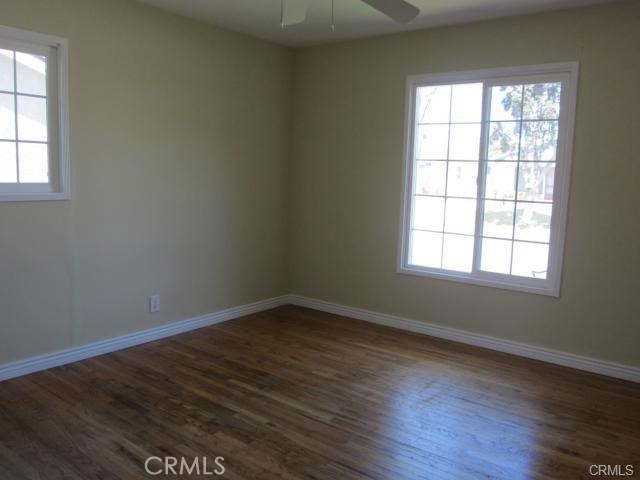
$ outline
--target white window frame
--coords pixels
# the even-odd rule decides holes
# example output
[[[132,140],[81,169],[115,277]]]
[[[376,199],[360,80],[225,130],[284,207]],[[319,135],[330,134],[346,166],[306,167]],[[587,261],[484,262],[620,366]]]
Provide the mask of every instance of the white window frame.
[[[438,74],[412,75],[407,78],[406,101],[405,148],[402,181],[402,208],[397,273],[407,274],[558,297],[560,290],[568,206],[579,64],[574,62],[548,64],[489,69]],[[491,86],[508,82],[519,83],[562,81],[558,141],[557,146],[548,270],[546,279],[528,278],[480,271],[480,255],[482,215],[482,200],[484,185],[483,175],[489,115],[488,93]],[[417,88],[426,86],[483,82],[483,103],[478,184],[476,224],[474,238],[474,254],[472,273],[467,273],[413,265],[409,264],[409,246],[412,212],[413,181],[415,166],[415,113]]]
[[[49,156],[49,183],[38,184],[32,183],[10,183],[0,184],[0,202],[67,200],[71,199],[70,184],[69,138],[68,101],[68,41],[63,38],[18,29],[0,25],[0,48],[13,49],[23,52],[47,56],[47,117]]]

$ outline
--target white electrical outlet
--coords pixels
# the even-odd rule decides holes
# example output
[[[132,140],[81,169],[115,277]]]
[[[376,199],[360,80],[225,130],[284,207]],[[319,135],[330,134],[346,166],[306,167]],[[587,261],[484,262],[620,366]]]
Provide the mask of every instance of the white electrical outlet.
[[[160,311],[160,296],[159,294],[155,294],[149,297],[149,312],[151,313],[155,313]]]

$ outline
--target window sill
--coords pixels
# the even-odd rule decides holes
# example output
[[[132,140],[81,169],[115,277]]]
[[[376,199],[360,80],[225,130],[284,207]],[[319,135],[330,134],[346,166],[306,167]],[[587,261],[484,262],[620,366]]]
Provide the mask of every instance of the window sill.
[[[62,201],[71,199],[70,193],[66,192],[44,192],[40,193],[32,192],[27,193],[0,193],[0,203],[5,202],[24,202],[47,201]]]
[[[410,275],[443,280],[474,285],[515,291],[559,298],[560,294],[560,287],[559,282],[554,283],[550,280],[538,280],[522,278],[522,281],[514,280],[514,276],[507,279],[503,279],[504,275],[486,273],[480,274],[470,274],[459,272],[442,270],[438,269],[437,271],[427,268],[411,265],[398,267],[397,273],[401,274]]]

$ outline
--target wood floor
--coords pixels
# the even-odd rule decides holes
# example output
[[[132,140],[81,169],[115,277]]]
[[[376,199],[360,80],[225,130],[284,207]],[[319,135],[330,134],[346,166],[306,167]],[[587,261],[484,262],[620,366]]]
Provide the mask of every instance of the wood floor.
[[[0,480],[192,478],[261,479],[480,479],[562,479],[589,478],[590,464],[633,465],[637,476],[640,472],[640,385],[404,332],[297,307],[287,306],[153,343],[0,383]],[[222,477],[198,475],[147,475],[143,464],[149,456],[199,458],[223,456],[226,473]]]

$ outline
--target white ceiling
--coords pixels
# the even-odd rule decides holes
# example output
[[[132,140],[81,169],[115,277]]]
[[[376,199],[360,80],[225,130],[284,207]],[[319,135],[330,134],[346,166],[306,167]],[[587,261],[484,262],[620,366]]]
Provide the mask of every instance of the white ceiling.
[[[369,37],[391,33],[465,22],[602,3],[609,0],[407,0],[421,10],[421,15],[408,25],[398,25],[359,0],[335,0],[336,29],[332,32],[329,27],[330,23],[331,0],[306,0],[310,5],[305,23],[280,29],[280,0],[138,0],[143,3],[219,26],[289,46],[298,47],[362,37]],[[298,0],[284,0],[290,2]]]

